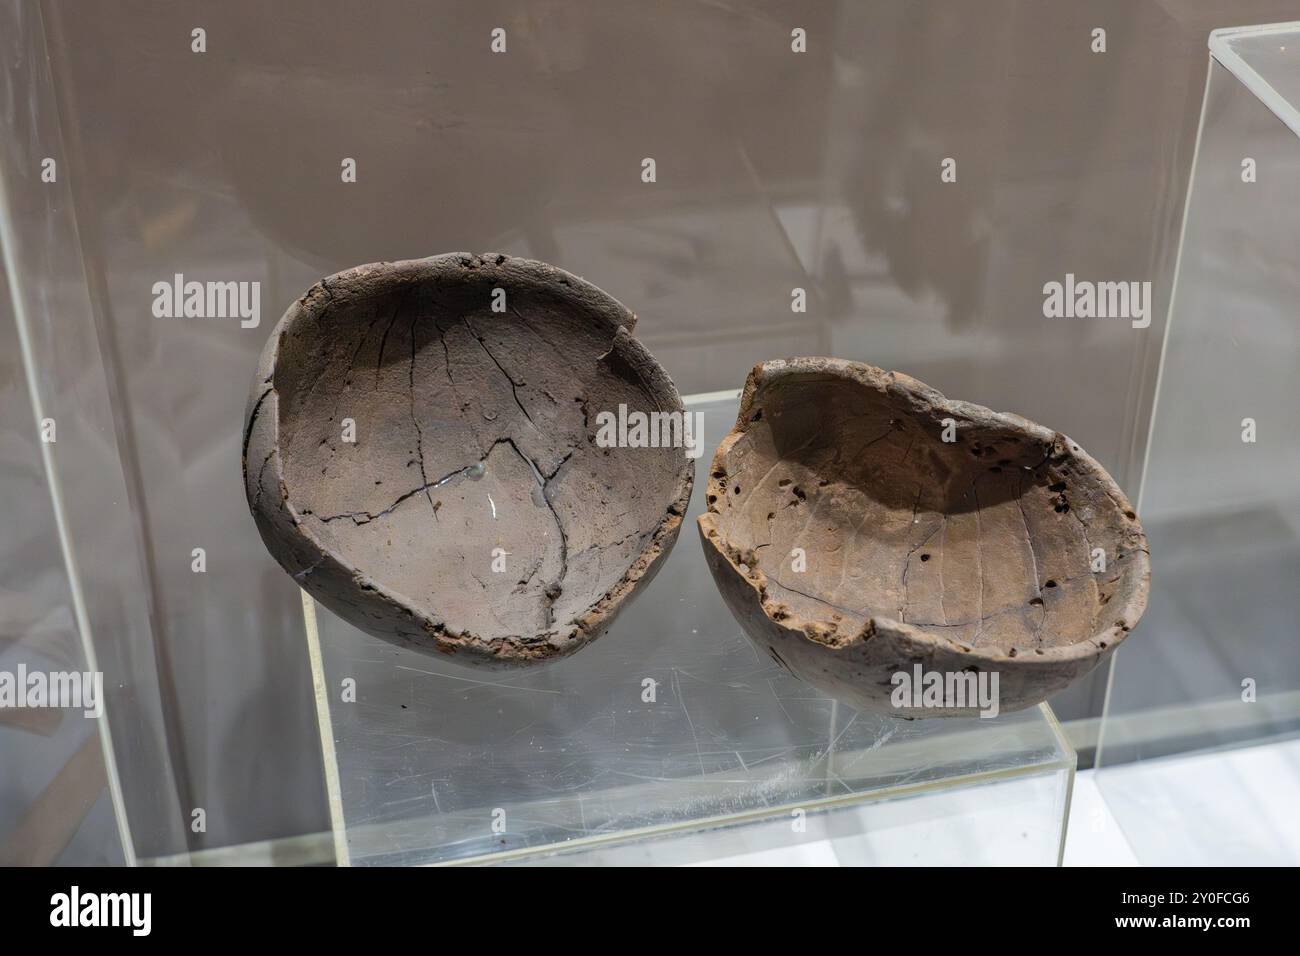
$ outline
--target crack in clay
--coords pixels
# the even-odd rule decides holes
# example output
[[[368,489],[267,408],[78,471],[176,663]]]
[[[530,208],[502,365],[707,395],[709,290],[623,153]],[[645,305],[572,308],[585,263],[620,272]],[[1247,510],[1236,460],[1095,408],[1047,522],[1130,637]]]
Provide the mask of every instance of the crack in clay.
[[[328,516],[314,516],[323,523],[327,523],[345,518],[351,518],[357,526],[367,524],[394,511],[400,504],[419,493],[443,486],[458,476],[466,476],[487,458],[486,455],[477,462],[454,470],[434,481],[425,483],[400,495],[390,506],[378,512],[361,511],[345,512]],[[437,518],[436,505],[433,517]],[[356,520],[362,517],[366,520]]]
[[[862,528],[870,514],[864,508],[864,514],[854,526],[850,543],[844,546],[842,559],[840,563],[840,576],[836,586],[830,593],[831,600],[837,600],[844,584],[848,567],[849,550],[852,544],[856,542]],[[762,546],[771,546],[769,525],[769,543]]]
[[[444,353],[445,367],[445,372],[450,386],[459,400],[459,392],[451,372],[451,362],[449,350],[446,340],[446,330],[439,324],[434,325],[438,330],[440,342]]]
[[[927,544],[937,534],[945,527],[948,515],[944,514],[939,522],[923,539],[910,549],[904,560],[902,580],[903,592],[903,606],[899,609],[900,621],[907,623],[906,612],[911,605],[908,578],[911,560],[914,554]]]
[[[770,580],[784,590],[801,596],[839,611],[856,616],[871,617],[869,610],[859,610],[833,603],[819,596],[808,593],[785,583],[774,576]]]
[[[462,321],[472,337],[509,383],[514,401],[517,406],[534,430],[541,431],[519,397],[518,390],[519,384],[504,367],[489,348],[483,338],[475,332],[467,317],[462,315]]]
[[[508,443],[518,456],[528,464],[539,487],[541,496],[551,513],[560,537],[560,557],[561,567],[558,576],[544,591],[545,626],[548,630],[554,625],[553,606],[554,599],[563,591],[563,583],[568,571],[568,545],[567,534],[559,515],[550,499],[548,485],[558,468],[550,476],[544,477],[534,461],[522,452],[511,438],[504,438],[493,444]]]
[[[531,564],[523,578],[518,580],[512,594],[521,594],[526,593],[527,586],[532,580],[544,562],[545,557],[545,553],[539,553],[537,557]]]
[[[427,499],[434,517],[437,521],[437,509],[434,503],[429,489],[430,485],[426,471],[423,450],[423,433],[418,418],[415,399],[415,369],[417,354],[415,326],[419,318],[418,312],[412,316],[410,335],[411,339],[411,357],[409,374],[410,408],[411,419],[416,432],[418,462],[423,485],[422,489]]]
[[[248,448],[251,440],[253,429],[262,405],[267,396],[276,390],[272,384],[261,393],[250,412],[244,434],[242,453],[243,460],[246,464]]]
[[[270,461],[276,454],[279,449],[273,448],[265,457],[259,469],[256,482],[257,490],[254,500],[254,506],[260,504],[261,499],[264,489],[264,475],[266,468]]]
[[[559,358],[565,363],[571,360],[569,353],[555,345],[552,341],[533,325],[532,321],[526,316],[519,312],[517,308],[512,305],[510,309],[520,321],[521,326],[543,343]],[[613,340],[611,338],[610,349],[612,349]],[[608,349],[601,357],[608,354]]]
[[[980,636],[980,627],[987,622],[1019,610],[1018,605],[1008,605],[1008,606],[977,618],[972,618],[964,621],[940,623],[921,621],[906,622],[915,627],[949,628],[966,627],[972,625],[977,625],[977,633],[972,639],[972,643],[977,643]]]
[[[545,477],[548,481],[553,478],[559,471],[573,456],[577,450],[576,444],[570,451],[566,453],[549,473],[543,473]]]
[[[515,306],[511,305],[510,310],[520,320],[520,325],[541,342],[557,356],[565,362],[570,360],[569,355],[558,347],[534,325],[530,319],[519,311]],[[589,395],[584,387],[581,395],[577,396],[583,417],[583,435],[587,434],[590,428]],[[595,364],[599,365],[602,360],[612,352],[617,336],[616,331],[606,351],[597,358]],[[560,404],[544,389],[540,389],[555,405]],[[570,456],[565,456],[565,461]]]
[[[1032,534],[1030,532],[1027,515],[1024,509],[1024,498],[1023,475],[1018,476],[1016,494],[1018,508],[1021,515],[1027,544],[1030,552],[1033,581],[1035,590],[1035,597],[1041,610],[1040,617],[1033,636],[1036,644],[1042,645],[1042,633],[1047,617],[1047,609],[1043,597],[1038,568],[1037,555]]]
[[[646,532],[638,531],[633,531],[614,541],[603,541],[590,545],[573,555],[574,560],[596,550],[606,550],[620,546],[629,540],[635,537],[644,537]]]
[[[342,403],[342,395],[344,388],[350,388],[357,361],[375,327],[380,322],[380,315],[377,309],[376,314],[362,334],[341,377],[341,385],[332,407],[331,422],[339,420],[339,410]],[[328,436],[321,444],[328,443],[331,453],[337,452],[333,436]],[[380,355],[376,370],[376,386],[379,380],[379,368],[382,364],[383,349],[381,344]],[[391,321],[395,321],[400,307],[400,303],[394,310]],[[328,308],[321,315],[319,320],[323,320]]]
[[[859,451],[864,451],[879,442],[887,438],[898,429],[892,423],[887,430],[881,435],[865,443]],[[838,451],[835,459],[838,461]]]
[[[376,366],[376,386],[378,386],[382,372],[384,355],[388,337],[399,315],[402,302],[400,301],[394,308],[393,313],[381,339]],[[371,328],[367,330],[366,339],[375,324],[372,323]],[[360,349],[359,345],[358,354]]]

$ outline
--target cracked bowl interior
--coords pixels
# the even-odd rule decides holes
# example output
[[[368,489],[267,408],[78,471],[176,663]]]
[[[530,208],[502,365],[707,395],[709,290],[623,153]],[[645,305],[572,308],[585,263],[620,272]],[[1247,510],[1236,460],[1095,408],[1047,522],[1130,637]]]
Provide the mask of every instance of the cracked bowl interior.
[[[1101,466],[1069,438],[1016,416],[953,400],[907,376],[837,359],[806,358],[769,362],[754,368],[746,384],[736,427],[722,443],[711,465],[706,507],[698,525],[709,566],[727,603],[752,640],[797,676],[860,710],[907,716],[961,716],[977,713],[977,707],[894,708],[895,673],[997,671],[999,710],[1013,710],[1039,703],[1091,670],[1123,640],[1145,608],[1149,574],[1145,535],[1125,496]]]
[[[692,487],[692,462],[680,448],[606,448],[595,443],[597,413],[603,410],[682,411],[679,394],[661,367],[631,334],[636,317],[593,285],[546,264],[496,255],[451,254],[419,260],[361,266],[320,281],[289,309],[266,344],[250,398],[245,430],[244,473],[249,505],[269,552],[314,598],[356,626],[378,636],[449,654],[466,663],[509,665],[547,660],[572,653],[601,634],[626,599],[649,581],[676,538]]]

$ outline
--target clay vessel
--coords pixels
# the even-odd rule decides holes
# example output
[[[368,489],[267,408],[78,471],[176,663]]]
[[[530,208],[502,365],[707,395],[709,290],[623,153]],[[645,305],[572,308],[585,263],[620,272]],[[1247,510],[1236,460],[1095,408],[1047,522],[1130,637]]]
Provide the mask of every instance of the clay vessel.
[[[722,442],[712,463],[700,534],[710,569],[727,604],[752,641],[793,674],[858,710],[908,717],[960,716],[1017,710],[1040,702],[1073,683],[1109,656],[1136,624],[1147,604],[1149,561],[1145,536],[1130,503],[1102,467],[1069,438],[1024,419],[948,398],[906,375],[832,358],[799,358],[756,365],[746,383],[735,428]],[[953,693],[927,702],[913,689],[936,672]],[[968,676],[981,674],[997,692],[996,708],[981,706]]]
[[[694,464],[681,447],[602,447],[596,420],[602,411],[682,412],[680,397],[666,373],[632,334],[635,316],[592,284],[546,264],[499,255],[448,254],[426,259],[361,266],[324,279],[290,307],[265,345],[247,409],[243,459],[247,500],[271,556],[321,604],[371,634],[475,664],[518,666],[571,654],[601,635],[624,604],[649,582],[676,539],[691,491]]]

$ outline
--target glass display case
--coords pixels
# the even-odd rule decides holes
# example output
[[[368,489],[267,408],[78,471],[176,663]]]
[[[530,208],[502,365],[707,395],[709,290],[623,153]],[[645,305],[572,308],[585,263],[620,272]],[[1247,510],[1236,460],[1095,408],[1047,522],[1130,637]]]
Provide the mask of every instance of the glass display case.
[[[1289,811],[1300,794],[1293,747],[1256,755],[1231,749],[1295,740],[1300,722],[1300,428],[1294,411],[1300,406],[1300,331],[1295,304],[1300,186],[1300,23],[1218,30],[1211,36],[1209,69],[1139,505],[1153,558],[1153,586],[1142,638],[1116,652],[1101,739],[1098,783],[1142,862],[1291,863],[1300,835]],[[1184,787],[1176,783],[1189,772],[1183,763],[1149,760],[1203,751],[1202,766],[1215,767],[1216,787]]]
[[[1272,17],[1282,2],[998,4],[999,16],[965,1],[785,4],[445,2],[125,3],[0,0],[0,502],[0,670],[102,675],[101,711],[0,709],[0,862],[181,865],[670,862],[797,860],[813,863],[1059,863],[1078,753],[1087,764],[1100,737],[1109,787],[1131,760],[1290,735],[1295,727],[1295,527],[1294,324],[1288,317],[1291,165],[1289,56],[1274,32],[1219,34],[1186,225],[1180,217],[1196,133],[1203,37],[1228,10]],[[655,579],[599,642],[545,669],[482,673],[368,637],[308,598],[262,546],[240,479],[247,392],[276,319],[321,277],[360,264],[466,250],[545,260],[602,287],[638,315],[636,334],[706,424],[695,489],[678,541]],[[833,356],[906,372],[951,396],[1024,416],[1077,440],[1133,498],[1148,466],[1140,507],[1155,553],[1151,611],[1117,660],[1030,709],[989,719],[903,720],[856,713],[796,680],[749,644],[707,572],[696,531],[710,456],[735,420],[738,390],[754,363],[794,355]],[[1044,312],[1044,286],[1070,275],[1150,283],[1148,323],[1053,319]],[[247,309],[188,315],[158,295],[187,282],[248,291]]]

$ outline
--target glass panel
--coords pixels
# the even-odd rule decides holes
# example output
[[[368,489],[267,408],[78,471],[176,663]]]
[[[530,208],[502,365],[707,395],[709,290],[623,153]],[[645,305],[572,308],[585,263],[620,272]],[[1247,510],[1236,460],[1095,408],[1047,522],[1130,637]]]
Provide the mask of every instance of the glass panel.
[[[1300,246],[1300,138],[1287,122],[1297,114],[1280,97],[1283,91],[1300,92],[1300,30],[1222,31],[1211,40],[1211,63],[1140,507],[1152,555],[1152,599],[1138,635],[1117,652],[1102,739],[1102,758],[1107,766],[1187,751],[1282,739],[1300,732],[1300,483],[1300,378],[1300,326],[1296,314],[1297,250]],[[1132,842],[1152,847],[1149,862],[1189,862],[1168,836],[1183,827],[1210,841],[1198,853],[1224,852],[1219,862],[1292,862],[1300,831],[1290,822],[1271,840],[1251,840],[1246,833],[1264,790],[1300,794],[1294,772],[1252,778],[1247,768],[1267,765],[1236,756],[1223,759],[1250,786],[1226,787],[1217,800],[1187,802],[1180,812],[1151,815],[1149,803],[1163,792],[1158,781],[1181,772],[1177,767],[1151,768],[1152,791],[1140,794],[1133,768],[1101,773],[1102,787]],[[1246,844],[1261,851],[1249,860],[1238,852]]]

